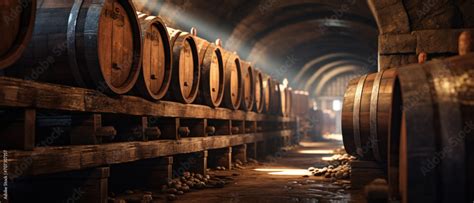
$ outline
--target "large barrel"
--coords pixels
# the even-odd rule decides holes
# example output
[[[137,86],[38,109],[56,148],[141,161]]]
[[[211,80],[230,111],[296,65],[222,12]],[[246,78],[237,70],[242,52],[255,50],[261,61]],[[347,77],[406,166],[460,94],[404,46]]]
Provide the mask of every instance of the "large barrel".
[[[281,93],[283,92],[280,83],[276,80],[272,80],[272,82],[271,91],[273,96],[270,102],[271,102],[271,106],[270,104],[272,110],[270,111],[274,114],[279,115],[283,115],[282,108],[282,100]]]
[[[237,54],[227,51],[223,51],[223,59],[225,62],[225,83],[224,100],[223,105],[228,108],[235,110],[239,109],[241,104],[242,96],[242,75],[241,64],[240,59]]]
[[[399,75],[403,104],[402,126],[400,136],[394,136],[390,138],[389,175],[389,182],[393,198],[399,196],[402,202],[472,202],[474,197],[474,135],[474,55],[470,54],[462,57],[455,57],[444,60],[436,60],[421,65],[417,64],[405,67],[399,69]]]
[[[301,117],[306,117],[309,109],[309,96],[308,92],[302,91],[295,91],[294,96],[294,102],[293,104],[294,114]]]
[[[168,99],[188,104],[195,101],[199,89],[200,77],[200,72],[199,57],[196,42],[193,35],[168,27],[168,31],[170,36],[170,41],[172,49],[173,60],[172,64],[173,64],[172,78],[169,93],[167,99]]]
[[[391,135],[399,133],[400,119],[400,95],[398,87],[397,74],[397,69],[390,69],[377,73],[370,74],[351,80],[345,93],[342,112],[342,132],[346,151],[350,154],[364,160],[375,160],[381,162],[387,162],[387,147],[388,140]]]
[[[264,76],[263,84],[263,88],[264,112],[267,113],[271,113],[272,109],[271,102],[273,97],[272,90],[272,79],[267,75]]]
[[[204,104],[213,107],[217,107],[221,104],[224,94],[224,78],[225,74],[224,65],[222,54],[221,47],[217,46],[213,43],[208,42],[208,41],[198,37],[195,38],[197,45],[201,70],[200,88],[198,94],[197,103]]]
[[[123,94],[132,89],[138,77],[141,65],[141,41],[140,28],[134,8],[129,1],[109,0],[88,1],[80,0],[44,0],[38,5],[34,31],[32,39],[19,64],[6,70],[7,75],[48,82],[96,89],[102,92]]]
[[[264,109],[264,93],[263,80],[263,76],[261,72],[257,70],[254,70],[255,80],[254,79],[255,86],[254,84],[255,90],[255,98],[254,111],[258,113],[262,113]]]
[[[243,82],[242,101],[241,108],[244,110],[248,111],[252,110],[254,105],[255,99],[255,93],[254,70],[252,67],[250,62],[242,61],[242,66]]]
[[[142,13],[138,13],[138,18],[141,25],[142,33],[142,44],[143,48],[142,67],[139,77],[135,86],[136,92],[142,97],[153,100],[161,100],[166,94],[170,84],[172,72],[171,62],[172,58],[169,36],[165,25],[159,17],[146,15]]]
[[[2,0],[0,3],[0,29],[2,32],[2,39],[0,42],[0,69],[6,68],[16,62],[21,56],[26,47],[27,47],[32,35],[36,13],[36,0]]]

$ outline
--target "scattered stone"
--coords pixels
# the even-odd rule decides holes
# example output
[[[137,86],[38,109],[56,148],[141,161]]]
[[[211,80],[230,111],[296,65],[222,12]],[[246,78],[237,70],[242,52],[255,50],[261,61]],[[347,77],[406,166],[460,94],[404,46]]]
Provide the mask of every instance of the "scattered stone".
[[[172,201],[176,200],[177,199],[176,195],[172,194],[169,194],[166,196],[167,200]]]
[[[308,178],[310,177],[308,175],[304,175],[301,177]]]
[[[170,194],[175,194],[179,191],[175,188],[169,188],[169,190],[168,188],[166,192]]]

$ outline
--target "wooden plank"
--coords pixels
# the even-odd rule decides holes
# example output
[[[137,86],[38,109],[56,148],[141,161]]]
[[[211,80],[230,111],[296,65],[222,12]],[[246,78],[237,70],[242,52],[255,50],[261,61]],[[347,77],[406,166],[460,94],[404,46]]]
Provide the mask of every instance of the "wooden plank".
[[[133,142],[117,143],[98,145],[90,145],[59,147],[38,147],[31,151],[9,150],[8,155],[9,158],[8,163],[13,172],[10,177],[15,178],[19,176],[47,174],[74,170],[78,170],[106,165],[130,162],[140,160],[180,154],[197,152],[212,149],[216,149],[261,141],[274,137],[288,137],[295,132],[289,130],[273,132],[216,136],[202,137],[184,138],[180,140],[160,140],[144,142]]]
[[[153,116],[168,117],[220,119],[226,120],[269,121],[290,122],[296,120],[293,118],[275,116],[222,108],[212,108],[204,105],[188,104],[166,101],[153,102],[134,96],[118,96],[110,97],[98,91],[52,84],[30,81],[0,76],[0,106],[7,107],[24,107],[82,112],[101,113],[111,113],[144,116]]]

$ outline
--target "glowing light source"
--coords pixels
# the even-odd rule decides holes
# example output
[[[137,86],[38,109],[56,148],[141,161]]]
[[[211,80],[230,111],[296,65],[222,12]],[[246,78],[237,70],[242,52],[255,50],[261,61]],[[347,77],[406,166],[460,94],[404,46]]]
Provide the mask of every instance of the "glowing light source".
[[[282,83],[284,88],[288,87],[288,83],[289,83],[287,78],[284,78],[283,82]]]
[[[333,157],[331,156],[329,157],[322,157],[321,159],[324,161],[332,161],[333,159]]]
[[[332,150],[300,150],[297,152],[304,154],[332,154],[335,152]]]
[[[311,175],[311,173],[306,169],[297,169],[279,168],[258,168],[253,170],[256,170],[254,171],[269,172],[268,174],[273,175],[293,175],[298,176],[307,175]]]
[[[343,139],[342,134],[326,134],[322,136],[324,137],[322,138],[333,140],[342,141]]]
[[[332,107],[334,111],[340,111],[342,108],[342,102],[339,100],[333,100]]]

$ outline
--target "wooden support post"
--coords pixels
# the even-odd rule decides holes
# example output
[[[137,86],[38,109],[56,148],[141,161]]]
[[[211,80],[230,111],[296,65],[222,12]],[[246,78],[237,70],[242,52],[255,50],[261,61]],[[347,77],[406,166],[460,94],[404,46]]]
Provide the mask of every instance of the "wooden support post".
[[[191,170],[192,172],[204,175],[204,176],[207,175],[207,165],[208,151],[206,150],[203,151],[194,153],[195,155],[195,160],[194,164],[191,165]]]
[[[36,109],[22,109],[20,110],[6,110],[0,113],[0,148],[5,149],[33,150],[35,145],[36,113]]]
[[[247,161],[247,144],[243,144],[243,145],[234,146],[233,149],[233,160],[240,160],[241,162],[246,163]]]
[[[355,161],[351,161],[351,185],[352,189],[362,189],[363,187],[371,182],[376,179],[379,178],[385,179],[386,177],[385,176],[384,169],[382,166],[375,162],[369,161],[365,161],[353,160]]]
[[[212,167],[222,166],[230,170],[232,167],[232,147],[228,147],[224,148],[212,150],[209,151],[209,165]]]
[[[161,186],[162,185],[167,183],[167,181],[171,180],[173,176],[172,171],[173,173],[173,159],[172,155],[167,157],[160,157],[153,166],[150,176],[148,178],[149,181],[147,185],[152,188],[160,188]]]
[[[208,125],[210,126],[214,126],[215,128],[215,135],[230,135],[231,133],[232,123],[231,125],[231,120],[208,120]]]
[[[113,126],[102,126],[102,117],[100,114],[96,114],[86,115],[83,114],[79,115],[72,115],[72,127],[70,135],[71,139],[71,144],[74,145],[99,144],[105,141],[112,140],[116,136],[117,132]]]
[[[162,134],[160,138],[162,139],[166,139],[177,140],[181,139],[181,135],[179,135],[186,132],[178,132],[180,127],[180,119],[178,118],[162,118],[158,124],[159,128],[160,127]]]

